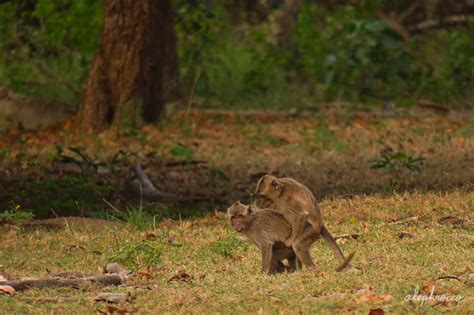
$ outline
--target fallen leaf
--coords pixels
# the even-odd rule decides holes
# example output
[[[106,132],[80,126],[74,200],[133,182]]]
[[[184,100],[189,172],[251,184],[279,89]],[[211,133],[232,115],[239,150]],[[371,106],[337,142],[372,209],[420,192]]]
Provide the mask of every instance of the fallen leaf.
[[[369,314],[370,315],[384,315],[384,310],[379,308],[375,309],[370,309]]]
[[[137,273],[139,277],[145,280],[148,280],[153,278],[153,276],[149,271],[144,268],[142,268],[138,270]]]
[[[421,292],[426,295],[430,295],[432,291],[434,295],[438,295],[442,294],[442,284],[440,283],[436,283],[436,280],[429,282],[423,286]]]
[[[148,231],[150,232],[146,232],[145,237],[147,239],[152,240],[157,239],[159,235],[158,234],[156,231]]]
[[[401,239],[406,238],[413,238],[413,234],[412,234],[408,232],[402,231],[398,233],[398,237]]]
[[[16,290],[12,287],[8,285],[0,285],[0,292],[7,294],[11,296],[13,296],[16,292]]]
[[[166,244],[170,244],[174,242],[175,240],[176,239],[172,236],[168,236],[164,238],[163,237],[162,243]]]
[[[71,249],[76,249],[85,250],[86,248],[84,246],[75,244],[76,245],[72,245],[68,248],[70,249],[73,250]]]
[[[380,302],[387,302],[392,300],[393,298],[393,296],[389,294],[382,294],[368,293],[359,297],[357,300],[358,303],[375,302],[379,303]]]
[[[451,216],[446,216],[438,219],[438,223],[444,225],[451,225],[455,227],[463,227],[465,224],[465,220],[457,217]]]
[[[189,282],[193,280],[193,277],[188,274],[187,274],[185,270],[178,270],[168,281],[168,282],[172,281],[181,280],[179,281]]]

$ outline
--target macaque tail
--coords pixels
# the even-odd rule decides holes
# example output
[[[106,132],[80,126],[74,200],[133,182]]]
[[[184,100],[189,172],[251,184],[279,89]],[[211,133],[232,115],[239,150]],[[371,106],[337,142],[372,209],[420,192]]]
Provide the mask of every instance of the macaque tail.
[[[332,235],[327,228],[323,225],[321,227],[321,234],[335,254],[341,261],[343,263],[335,270],[339,271],[343,271],[342,270],[347,267],[351,268],[350,262],[353,257],[355,253],[351,253],[346,259],[344,255],[335,241]]]
[[[342,271],[348,266],[350,266],[350,262],[355,254],[355,252],[353,252],[349,254],[345,260],[336,270],[337,272],[341,272]]]

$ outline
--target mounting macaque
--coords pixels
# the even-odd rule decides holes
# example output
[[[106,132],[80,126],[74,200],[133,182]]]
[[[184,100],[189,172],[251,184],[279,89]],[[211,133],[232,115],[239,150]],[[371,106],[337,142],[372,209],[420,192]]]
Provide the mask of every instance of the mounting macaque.
[[[267,202],[270,201],[272,205],[271,209],[283,215],[285,219],[291,226],[292,231],[290,236],[284,243],[288,246],[292,246],[299,260],[306,266],[310,268],[316,267],[311,258],[306,255],[311,244],[308,245],[305,238],[309,232],[304,230],[306,223],[310,224],[314,233],[319,236],[322,235],[336,255],[345,265],[350,267],[349,262],[353,255],[352,254],[346,259],[333,237],[323,223],[320,209],[313,194],[307,187],[293,179],[289,178],[277,178],[268,174],[258,180],[256,191],[257,196]]]
[[[232,227],[238,232],[243,234],[247,237],[261,250],[262,260],[262,271],[270,275],[276,272],[293,271],[301,269],[301,264],[294,251],[291,247],[286,247],[283,242],[291,235],[291,227],[285,220],[282,215],[270,210],[264,209],[255,209],[249,205],[245,205],[237,201],[228,208],[227,213]],[[289,260],[287,269],[281,261],[285,259]],[[314,239],[308,239],[307,241],[313,243],[317,238],[316,234]]]

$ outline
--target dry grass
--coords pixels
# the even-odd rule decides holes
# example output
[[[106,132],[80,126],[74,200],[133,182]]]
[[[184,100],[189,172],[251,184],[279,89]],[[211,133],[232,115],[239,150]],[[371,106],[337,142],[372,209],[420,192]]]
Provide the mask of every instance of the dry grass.
[[[137,134],[111,131],[86,139],[73,135],[68,129],[27,132],[15,131],[0,140],[4,148],[0,153],[4,165],[0,182],[0,205],[5,209],[12,201],[28,208],[46,206],[34,198],[45,195],[50,186],[36,186],[34,191],[23,192],[30,178],[42,178],[46,173],[62,179],[55,165],[55,146],[83,146],[85,153],[112,164],[111,157],[121,149],[134,154],[115,165],[117,175],[100,175],[99,180],[121,185],[132,161],[138,160],[145,164],[152,180],[162,189],[170,192],[216,194],[226,201],[219,205],[195,205],[185,212],[193,216],[170,220],[177,217],[177,208],[147,205],[148,210],[172,213],[158,222],[152,238],[128,225],[91,231],[72,226],[56,231],[0,227],[0,268],[10,273],[25,276],[44,276],[47,270],[98,272],[110,261],[119,261],[135,271],[135,277],[123,287],[103,288],[93,285],[82,288],[35,289],[11,297],[0,294],[0,309],[7,313],[90,313],[106,307],[93,301],[93,297],[104,291],[130,291],[135,298],[129,308],[139,308],[139,313],[328,313],[365,313],[378,308],[394,313],[474,313],[473,278],[474,214],[474,124],[471,116],[454,115],[445,117],[423,113],[408,112],[389,117],[376,112],[362,113],[335,113],[328,111],[322,115],[292,117],[276,114],[190,114],[174,114],[158,128],[146,126]],[[236,199],[250,201],[257,177],[266,172],[292,176],[307,184],[316,194],[330,229],[334,234],[355,233],[361,235],[356,239],[343,239],[340,244],[345,252],[356,251],[354,264],[359,271],[338,273],[333,271],[337,264],[326,244],[319,242],[311,250],[318,263],[318,270],[269,277],[259,273],[260,258],[257,249],[229,228],[220,210],[225,210],[227,203]],[[391,175],[381,170],[370,170],[370,160],[389,150],[408,152],[425,157],[422,174],[405,171],[399,175],[396,191],[386,187]],[[208,166],[197,165],[169,168],[162,163],[174,158],[169,151],[180,142],[192,151],[194,159],[208,160]],[[424,295],[434,286],[436,294],[463,295],[459,303],[408,303],[404,298],[415,291],[416,285]],[[57,297],[57,302],[23,302],[20,297]],[[179,269],[192,276],[192,281],[168,281]],[[58,196],[42,202],[57,212],[61,210]],[[228,182],[211,175],[210,168],[219,169],[228,176]],[[88,187],[74,183],[69,191],[81,193],[81,199]],[[399,224],[386,223],[417,216],[416,220]],[[80,302],[61,301],[67,297],[80,297]],[[81,209],[89,206],[77,197]],[[436,279],[454,275],[456,279]],[[107,199],[114,203],[117,194]],[[98,200],[102,208],[109,207]],[[92,176],[87,183],[97,180]]]
[[[139,308],[140,313],[289,313],[341,313],[348,312],[367,313],[371,309],[381,308],[392,313],[423,312],[429,313],[450,311],[467,314],[473,312],[473,223],[474,195],[469,192],[458,191],[444,194],[407,193],[390,196],[358,196],[351,199],[337,198],[323,200],[321,204],[327,221],[334,234],[355,233],[360,235],[357,239],[343,240],[341,246],[345,252],[357,251],[354,264],[358,271],[334,272],[337,262],[325,243],[319,241],[311,250],[319,265],[317,272],[306,271],[269,277],[259,273],[260,258],[256,248],[234,232],[220,213],[199,219],[179,221],[165,220],[158,226],[154,238],[129,226],[109,228],[93,233],[71,227],[60,231],[30,230],[26,231],[3,227],[0,248],[2,269],[10,273],[25,276],[43,276],[47,270],[54,272],[69,270],[99,273],[104,265],[117,259],[136,271],[136,276],[124,286],[116,288],[84,287],[79,290],[67,288],[30,290],[12,297],[0,295],[0,308],[7,313],[89,313],[104,306],[93,302],[93,297],[104,291],[130,291],[135,298],[132,305]],[[414,292],[416,285],[427,294],[434,284],[436,294],[459,295],[465,297],[458,303],[410,303],[404,300],[405,296]],[[176,271],[182,269],[192,276],[192,282],[168,281]],[[57,302],[21,302],[17,297],[57,297]],[[454,225],[438,223],[439,218],[453,215],[461,220]],[[411,216],[419,216],[418,220],[402,224],[385,224]],[[148,244],[154,249],[150,252],[138,250],[136,244]],[[64,297],[79,297],[81,302],[62,302]],[[455,276],[460,280],[435,280],[443,276]],[[162,241],[165,236],[174,241],[170,244]],[[151,258],[159,256],[159,261],[150,262]]]

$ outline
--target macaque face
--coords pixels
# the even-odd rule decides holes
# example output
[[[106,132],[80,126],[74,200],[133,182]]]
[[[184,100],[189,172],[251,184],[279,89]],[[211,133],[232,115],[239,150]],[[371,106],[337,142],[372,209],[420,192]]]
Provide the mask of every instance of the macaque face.
[[[238,232],[242,232],[248,225],[251,219],[251,216],[253,211],[250,206],[245,205],[237,201],[229,209],[228,207],[227,213],[231,224],[234,229]]]
[[[259,198],[268,200],[272,202],[276,202],[281,195],[283,191],[283,185],[275,176],[265,175],[258,181],[256,190],[256,194]]]

